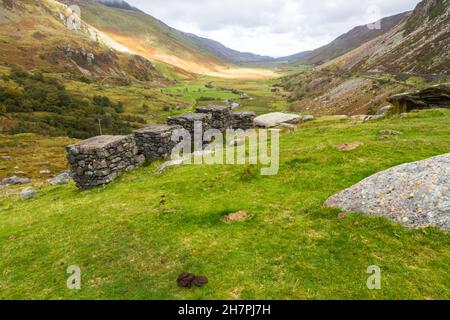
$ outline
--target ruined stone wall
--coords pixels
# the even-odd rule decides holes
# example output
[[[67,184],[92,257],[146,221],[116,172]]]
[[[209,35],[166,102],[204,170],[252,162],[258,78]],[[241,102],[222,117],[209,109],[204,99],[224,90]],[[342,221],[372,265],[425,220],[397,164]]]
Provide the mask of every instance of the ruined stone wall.
[[[254,127],[255,112],[240,112],[232,113],[230,107],[224,106],[197,107],[198,113],[193,113],[168,118],[167,125],[155,125],[136,131],[134,135],[126,136],[100,136],[85,140],[76,145],[67,146],[67,156],[71,169],[71,174],[78,188],[83,190],[110,183],[122,174],[122,172],[132,170],[147,161],[149,162],[169,156],[177,143],[172,141],[172,135],[178,130],[184,129],[190,133],[192,138],[194,138],[195,123],[202,123],[202,134],[212,128],[224,131],[230,128],[247,130]]]
[[[211,126],[213,129],[217,129],[223,132],[232,127],[232,116],[231,107],[227,106],[211,105],[209,106],[205,106],[197,107],[196,110],[198,113],[209,114],[211,115]]]
[[[238,129],[247,130],[254,128],[254,119],[256,118],[256,114],[253,112],[235,112],[233,113],[232,114],[232,128],[236,130]]]
[[[144,156],[138,154],[138,150],[133,136],[98,136],[67,147],[67,157],[70,165],[73,178],[78,188],[83,190],[110,183],[125,171],[130,171],[143,164],[145,160]]]
[[[179,116],[169,117],[167,122],[169,126],[170,125],[180,126],[186,130],[190,133],[193,138],[194,135],[194,127],[195,123],[202,123],[202,131],[204,132],[212,128],[212,114],[196,113],[191,113],[189,114]]]
[[[165,158],[170,155],[177,142],[172,142],[172,134],[177,130],[184,129],[180,126],[160,125],[154,125],[149,127],[142,129],[136,131],[134,135],[139,154],[143,154],[145,156],[146,160],[150,162],[160,158]]]

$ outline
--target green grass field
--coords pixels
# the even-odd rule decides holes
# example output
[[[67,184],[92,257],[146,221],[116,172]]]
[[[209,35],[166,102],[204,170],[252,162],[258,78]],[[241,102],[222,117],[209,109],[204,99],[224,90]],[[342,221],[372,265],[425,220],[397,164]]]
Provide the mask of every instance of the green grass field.
[[[412,230],[394,224],[382,218],[369,218],[356,213],[338,220],[339,211],[323,207],[323,202],[331,195],[375,173],[399,164],[450,152],[450,111],[432,110],[365,124],[348,124],[346,120],[332,120],[329,116],[304,125],[297,131],[282,134],[280,172],[277,176],[263,177],[255,166],[186,166],[170,169],[160,176],[155,173],[158,162],[125,175],[110,185],[86,192],[78,192],[73,184],[40,189],[36,199],[25,201],[15,198],[0,199],[0,299],[309,299],[450,299],[450,269],[450,235],[436,229]],[[207,276],[210,282],[204,288],[186,289],[178,288],[175,281],[179,273],[185,271]],[[382,269],[382,290],[369,291],[366,286],[366,268],[376,264]],[[78,264],[82,272],[82,288],[78,292],[66,289],[67,267]],[[249,222],[227,224],[221,221],[221,216],[243,209],[254,216]],[[381,129],[403,130],[404,134],[381,142],[375,139]],[[365,144],[354,151],[338,152],[334,145],[359,140]]]

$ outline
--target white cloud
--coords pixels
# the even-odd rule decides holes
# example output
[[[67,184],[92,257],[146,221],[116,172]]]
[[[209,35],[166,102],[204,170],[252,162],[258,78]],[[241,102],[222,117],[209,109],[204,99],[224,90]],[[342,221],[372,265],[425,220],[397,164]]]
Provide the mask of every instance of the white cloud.
[[[413,9],[420,0],[166,0],[162,1],[128,0],[128,2],[175,28],[219,41],[231,48],[261,54],[275,56],[284,56],[316,48],[327,43],[355,26],[372,22],[374,18],[374,8],[379,8],[380,18]]]

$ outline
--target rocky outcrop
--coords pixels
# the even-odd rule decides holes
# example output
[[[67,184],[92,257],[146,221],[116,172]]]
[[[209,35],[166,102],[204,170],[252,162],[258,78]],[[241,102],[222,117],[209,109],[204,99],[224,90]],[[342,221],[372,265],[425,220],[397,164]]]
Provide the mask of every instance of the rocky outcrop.
[[[450,108],[450,83],[445,83],[447,84],[442,84],[433,86],[426,89],[409,93],[404,93],[392,96],[388,98],[388,101],[394,105],[399,108],[400,112],[409,112],[413,110],[418,110],[436,108]]]
[[[360,212],[370,216],[383,216],[397,223],[414,228],[433,226],[442,228],[450,231],[450,154],[444,155],[413,163],[404,164],[376,174],[366,179],[352,187],[332,197],[326,201],[325,206],[339,208],[348,212]]]
[[[133,136],[98,136],[67,147],[67,157],[70,165],[73,178],[78,188],[83,190],[92,188],[98,186],[108,184],[121,175],[123,171],[129,171],[141,165],[145,162],[144,156],[140,156]]]

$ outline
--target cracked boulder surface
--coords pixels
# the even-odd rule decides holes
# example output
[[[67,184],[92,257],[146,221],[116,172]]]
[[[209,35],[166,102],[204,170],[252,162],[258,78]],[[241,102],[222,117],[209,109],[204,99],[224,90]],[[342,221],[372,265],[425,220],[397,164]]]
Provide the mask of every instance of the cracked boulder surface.
[[[326,201],[325,205],[330,207],[339,208],[347,212],[359,212],[371,216],[381,216],[408,227],[415,228],[422,228],[430,226],[437,227],[449,231],[450,227],[450,153],[420,161],[401,165],[376,174],[345,190],[333,196]]]

